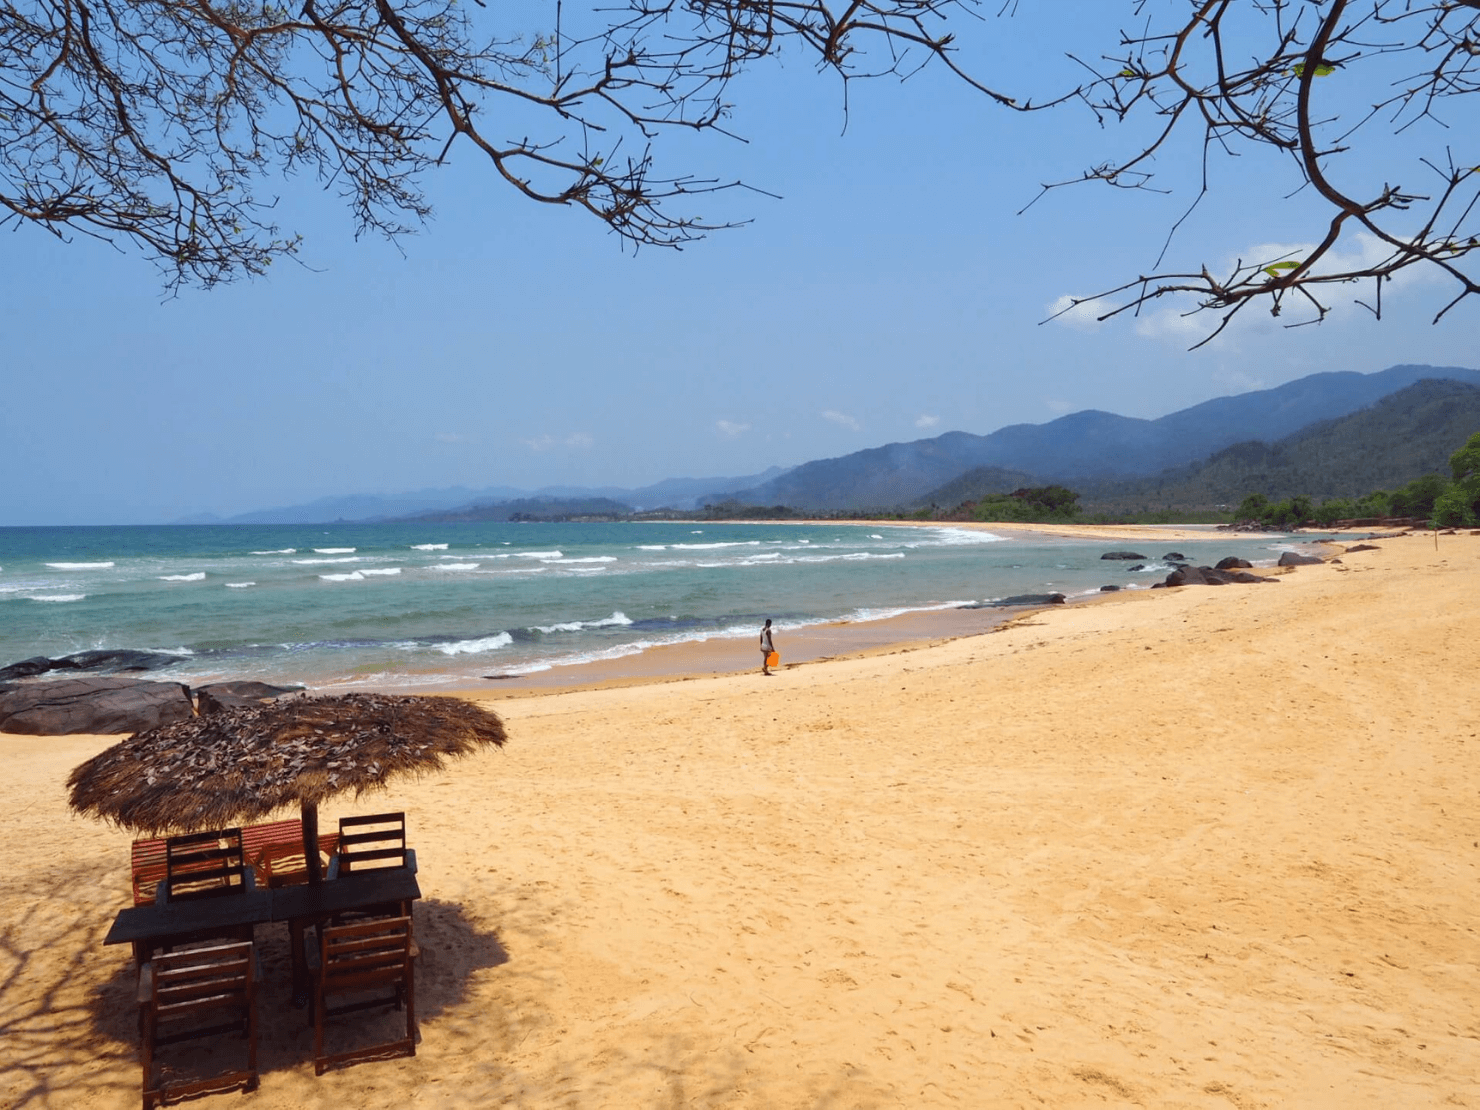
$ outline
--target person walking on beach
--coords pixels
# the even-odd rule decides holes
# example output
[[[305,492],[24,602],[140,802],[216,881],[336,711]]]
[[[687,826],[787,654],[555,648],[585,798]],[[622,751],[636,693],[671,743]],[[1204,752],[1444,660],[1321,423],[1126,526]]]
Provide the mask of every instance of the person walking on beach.
[[[769,658],[774,649],[771,619],[767,618],[760,634],[760,649],[762,656],[762,674],[768,676],[772,673],[769,669]]]

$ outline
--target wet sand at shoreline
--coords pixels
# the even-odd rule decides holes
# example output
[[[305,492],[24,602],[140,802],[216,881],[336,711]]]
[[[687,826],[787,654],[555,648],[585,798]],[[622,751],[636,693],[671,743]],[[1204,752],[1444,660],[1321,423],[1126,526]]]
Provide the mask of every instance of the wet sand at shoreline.
[[[516,1107],[1480,1107],[1480,687],[1480,536],[1402,537],[1259,585],[1114,594],[1105,603],[1051,607],[981,635],[785,670],[508,698],[499,682],[469,693],[506,717],[510,746],[372,797],[327,803],[322,816],[405,808],[420,862],[419,1056],[314,1077],[303,1013],[286,1006],[280,926],[258,931],[266,953],[261,1091],[203,1099],[194,1106]],[[129,957],[99,942],[127,895],[128,835],[68,813],[62,785],[70,768],[114,741],[106,737],[2,737],[0,864],[6,874],[0,1008],[6,1031],[0,1107],[137,1106],[139,1082]]]

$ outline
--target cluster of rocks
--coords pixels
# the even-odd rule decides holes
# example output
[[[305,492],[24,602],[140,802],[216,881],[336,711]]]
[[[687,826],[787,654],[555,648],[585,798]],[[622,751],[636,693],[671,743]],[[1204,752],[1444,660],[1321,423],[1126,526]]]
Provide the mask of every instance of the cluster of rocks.
[[[92,676],[59,679],[0,682],[0,732],[30,735],[105,734],[134,733],[223,708],[257,705],[278,696],[302,689],[248,681],[213,683],[193,689],[182,683],[143,680],[120,677]],[[13,666],[0,672],[13,672]]]
[[[1160,588],[1191,585],[1218,585],[1238,583],[1274,583],[1279,579],[1247,572],[1254,565],[1247,560],[1233,556],[1226,557],[1213,566],[1192,566],[1180,552],[1169,552],[1161,557],[1164,562],[1172,565],[1173,569],[1162,582],[1156,583],[1151,588]],[[1102,560],[1142,561],[1128,569],[1134,571],[1144,570],[1147,556],[1133,551],[1113,551],[1101,555]],[[1285,551],[1280,557],[1276,565],[1285,566],[1317,564],[1325,561],[1320,557]],[[1122,589],[1119,585],[1112,584],[1100,587],[1101,592],[1113,592]],[[1365,546],[1350,550],[1371,549]]]

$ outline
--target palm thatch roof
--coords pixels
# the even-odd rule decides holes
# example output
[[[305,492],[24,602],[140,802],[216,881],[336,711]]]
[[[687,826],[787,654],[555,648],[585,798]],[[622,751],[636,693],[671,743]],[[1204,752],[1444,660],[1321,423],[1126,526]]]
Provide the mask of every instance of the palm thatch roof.
[[[228,709],[139,733],[75,768],[68,779],[71,807],[145,834],[220,828],[254,821],[288,805],[313,806],[340,792],[360,794],[382,787],[390,776],[440,770],[447,758],[506,743],[505,727],[494,713],[455,698],[356,693],[336,696],[295,698],[258,707]]]

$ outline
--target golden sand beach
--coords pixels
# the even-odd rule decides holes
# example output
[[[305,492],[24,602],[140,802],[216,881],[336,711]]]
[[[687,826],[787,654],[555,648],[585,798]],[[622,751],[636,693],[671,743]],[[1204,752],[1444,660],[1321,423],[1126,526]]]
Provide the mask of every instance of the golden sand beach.
[[[1142,592],[1038,612],[981,635],[756,673],[518,696],[478,691],[508,722],[509,746],[375,796],[328,805],[322,815],[404,808],[420,864],[419,1055],[314,1076],[305,1014],[289,1005],[282,926],[259,928],[265,974],[260,1090],[191,1102],[202,1107],[1200,1107],[1480,1107],[1480,535],[1399,537],[1265,584]],[[128,894],[128,835],[67,811],[67,772],[116,737],[0,737],[0,864],[4,928],[0,959],[0,1107],[127,1107],[139,1104],[139,1075],[130,954],[100,941]]]

